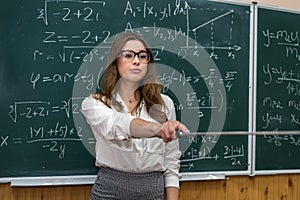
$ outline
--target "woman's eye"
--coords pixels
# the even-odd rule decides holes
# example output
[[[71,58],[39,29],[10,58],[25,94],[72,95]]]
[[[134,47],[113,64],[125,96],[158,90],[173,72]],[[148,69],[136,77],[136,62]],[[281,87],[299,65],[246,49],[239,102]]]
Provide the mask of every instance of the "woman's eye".
[[[123,57],[128,58],[132,58],[133,55],[131,54],[125,54],[125,56]]]
[[[146,59],[147,57],[147,55],[145,54],[141,54],[138,56],[142,59]]]

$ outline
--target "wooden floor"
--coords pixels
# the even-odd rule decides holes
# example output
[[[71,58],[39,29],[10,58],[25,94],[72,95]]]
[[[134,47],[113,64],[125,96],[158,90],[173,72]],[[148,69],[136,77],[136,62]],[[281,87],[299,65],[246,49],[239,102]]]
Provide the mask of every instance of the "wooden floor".
[[[290,175],[281,175],[259,176],[252,177],[244,176],[235,176],[231,177],[227,180],[205,181],[181,182],[180,200],[300,200],[300,174],[292,174]],[[88,200],[90,195],[91,185],[83,186],[46,187],[18,188],[12,188],[7,184],[0,184],[0,200]]]

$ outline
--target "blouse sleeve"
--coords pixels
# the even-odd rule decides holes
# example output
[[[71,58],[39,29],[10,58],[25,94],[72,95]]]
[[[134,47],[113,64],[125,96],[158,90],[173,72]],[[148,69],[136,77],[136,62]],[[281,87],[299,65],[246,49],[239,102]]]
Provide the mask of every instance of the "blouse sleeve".
[[[131,121],[134,117],[126,113],[122,113],[108,107],[102,102],[93,98],[91,95],[83,100],[82,105],[82,112],[91,128],[96,138],[99,134],[108,139],[113,140],[120,140],[129,139],[130,135],[129,126]]]
[[[165,186],[168,187],[175,187],[179,188],[179,180],[181,176],[179,173],[181,153],[179,149],[179,143],[178,139],[171,142],[166,143],[165,156],[165,165],[166,169],[165,176]],[[164,99],[167,106],[167,111],[166,111],[168,119],[171,120],[176,120],[176,115],[174,106],[173,102],[170,98],[166,96]]]

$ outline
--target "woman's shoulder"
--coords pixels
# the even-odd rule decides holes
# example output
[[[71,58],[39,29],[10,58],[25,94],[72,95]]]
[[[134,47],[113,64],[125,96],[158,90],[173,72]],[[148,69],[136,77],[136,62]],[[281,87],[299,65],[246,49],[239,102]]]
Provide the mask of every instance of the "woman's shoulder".
[[[111,107],[107,105],[106,98],[104,95],[101,95],[97,93],[93,93],[95,94],[92,94],[88,96],[83,100],[81,105],[82,107],[82,109],[87,108],[95,107],[96,106],[97,108],[101,108],[106,107],[111,108]]]
[[[172,99],[168,95],[162,94],[161,93],[162,98],[165,103],[166,108],[164,112],[166,113],[168,119],[176,119],[175,110],[174,103]]]
[[[163,94],[161,92],[161,96],[167,107],[168,107],[174,104],[173,100],[168,96],[169,95]]]
[[[161,93],[160,94],[161,96],[164,101],[174,101],[171,99],[172,98],[167,95],[162,93]]]
[[[94,94],[92,94],[88,96],[83,99],[82,103],[82,107],[88,107],[92,105],[101,104],[103,103],[101,101],[96,99],[94,96]]]
[[[96,99],[94,98],[93,98],[92,94],[88,96],[83,99],[82,103],[82,107],[84,107],[92,103],[95,103]]]
[[[105,96],[103,95],[98,94],[100,93],[95,93],[91,94],[89,96],[85,97],[83,101],[86,102],[100,102],[105,100]]]

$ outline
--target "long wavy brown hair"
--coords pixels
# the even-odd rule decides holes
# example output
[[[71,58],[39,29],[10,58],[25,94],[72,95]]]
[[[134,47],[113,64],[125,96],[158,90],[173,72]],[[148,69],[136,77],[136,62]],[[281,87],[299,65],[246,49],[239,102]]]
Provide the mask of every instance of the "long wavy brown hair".
[[[139,82],[137,90],[141,96],[140,101],[135,109],[139,108],[143,98],[148,114],[159,123],[163,123],[168,119],[162,109],[167,107],[166,106],[161,96],[161,85],[158,78],[154,63],[154,57],[151,49],[148,43],[142,36],[137,33],[131,32],[127,32],[118,36],[111,47],[106,69],[100,81],[100,91],[93,94],[94,98],[101,101],[106,105],[111,108],[113,104],[119,112],[123,109],[122,105],[114,99],[114,93],[118,91],[118,85],[120,77],[118,70],[117,64],[117,60],[119,57],[119,53],[122,48],[127,41],[132,40],[137,40],[142,42],[150,56],[150,60],[147,67],[147,72],[143,79]]]

